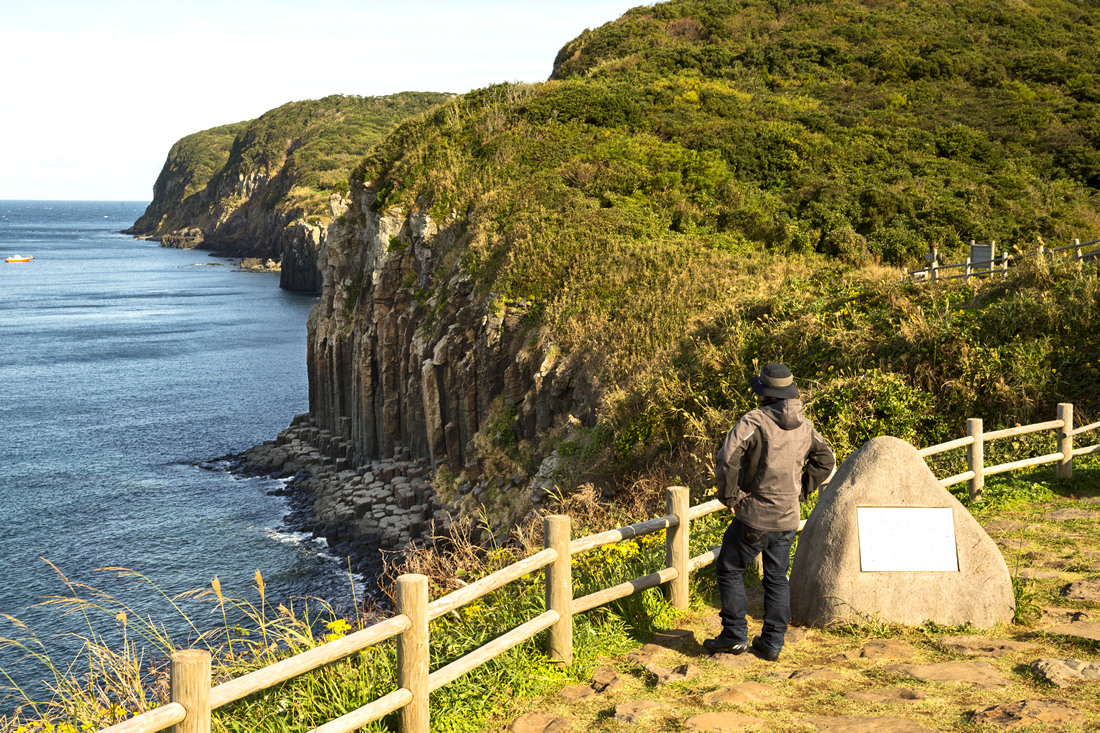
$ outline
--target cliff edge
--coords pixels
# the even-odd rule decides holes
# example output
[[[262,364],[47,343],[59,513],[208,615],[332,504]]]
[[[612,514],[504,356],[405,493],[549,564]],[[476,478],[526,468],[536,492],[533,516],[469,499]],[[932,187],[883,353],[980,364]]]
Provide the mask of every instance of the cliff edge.
[[[253,120],[214,128],[182,138],[172,148],[154,187],[154,197],[146,211],[126,233],[160,240],[162,246],[209,249],[236,256],[274,260],[282,263],[281,287],[293,290],[318,291],[322,286],[315,256],[331,221],[338,216],[349,189],[347,180],[351,167],[399,121],[422,112],[449,98],[448,94],[407,92],[383,97],[334,96],[285,104]]]

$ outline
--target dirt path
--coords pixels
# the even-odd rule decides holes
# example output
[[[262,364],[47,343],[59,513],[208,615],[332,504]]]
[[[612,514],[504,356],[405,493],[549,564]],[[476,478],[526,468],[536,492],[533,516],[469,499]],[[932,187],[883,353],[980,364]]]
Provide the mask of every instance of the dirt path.
[[[835,630],[791,628],[779,661],[770,663],[751,655],[707,655],[700,642],[719,633],[717,608],[701,605],[679,618],[677,626],[621,658],[605,659],[561,692],[523,705],[529,713],[512,715],[497,728],[524,733],[560,733],[564,731],[728,731],[743,730],[848,733],[907,733],[919,731],[993,731],[1035,726],[1034,730],[1100,731],[1100,521],[1100,498],[1067,496],[978,519],[1001,548],[1010,570],[1028,581],[1023,605],[1032,605],[1037,616],[1027,625],[1005,625],[989,630],[928,624],[916,628],[877,623]],[[759,587],[750,588],[750,634],[758,632],[762,601]]]

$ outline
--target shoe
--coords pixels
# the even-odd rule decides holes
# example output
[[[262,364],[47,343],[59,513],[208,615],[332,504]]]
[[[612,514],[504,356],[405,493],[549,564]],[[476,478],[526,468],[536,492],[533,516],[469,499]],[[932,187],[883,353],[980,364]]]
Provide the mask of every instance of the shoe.
[[[753,638],[751,645],[752,649],[756,652],[758,656],[767,661],[774,662],[778,660],[780,652],[771,650],[765,647],[760,637],[757,636]]]
[[[748,651],[749,647],[748,643],[734,643],[718,637],[717,638],[704,640],[703,645],[704,649],[710,654],[724,653],[736,655],[742,654]]]

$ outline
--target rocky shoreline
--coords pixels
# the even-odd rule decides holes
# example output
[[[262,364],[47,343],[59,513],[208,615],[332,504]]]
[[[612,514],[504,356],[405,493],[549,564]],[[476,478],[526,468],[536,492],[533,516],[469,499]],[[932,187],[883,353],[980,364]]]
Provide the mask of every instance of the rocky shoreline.
[[[288,529],[326,538],[329,552],[342,559],[348,559],[352,570],[374,580],[383,569],[382,552],[405,553],[423,546],[431,538],[446,534],[451,525],[450,513],[431,486],[431,466],[426,459],[412,459],[408,447],[397,446],[390,458],[360,461],[349,442],[313,425],[308,414],[297,415],[289,426],[274,440],[252,447],[240,455],[228,456],[230,471],[241,476],[265,476],[288,480],[284,487],[271,493],[288,496],[289,508],[284,521]]]
[[[490,491],[525,494],[531,511],[540,506],[555,486],[554,473],[562,460],[555,450],[533,475],[516,474],[508,480],[483,477],[460,480],[449,498],[440,495],[433,483],[434,470],[429,459],[412,457],[410,447],[397,445],[387,459],[358,455],[354,442],[319,427],[311,414],[300,414],[273,440],[205,465],[208,469],[227,461],[229,471],[241,477],[265,476],[286,481],[285,485],[268,493],[288,497],[288,511],[283,521],[287,530],[325,538],[329,553],[349,565],[352,571],[363,576],[371,587],[383,572],[385,555],[399,557],[448,539],[456,517],[478,514],[491,503]],[[486,542],[503,539],[511,529],[511,521],[501,519],[481,535]],[[349,431],[350,418],[344,417],[341,426]]]

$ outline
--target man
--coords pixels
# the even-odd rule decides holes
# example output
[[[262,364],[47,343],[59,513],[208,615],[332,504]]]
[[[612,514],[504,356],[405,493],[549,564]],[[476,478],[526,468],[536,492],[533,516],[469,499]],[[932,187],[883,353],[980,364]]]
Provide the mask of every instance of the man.
[[[723,652],[737,654],[748,652],[746,615],[747,599],[743,583],[744,568],[762,552],[763,558],[764,617],[761,635],[754,638],[750,647],[766,661],[778,660],[791,614],[788,575],[790,547],[800,521],[799,501],[808,497],[831,474],[836,460],[830,448],[802,413],[803,407],[790,369],[781,364],[769,363],[749,383],[760,400],[760,407],[744,415],[729,432],[716,457],[715,473],[719,499],[736,513],[726,531],[716,567],[721,603],[722,632],[718,637],[704,641],[704,648],[711,653]]]

